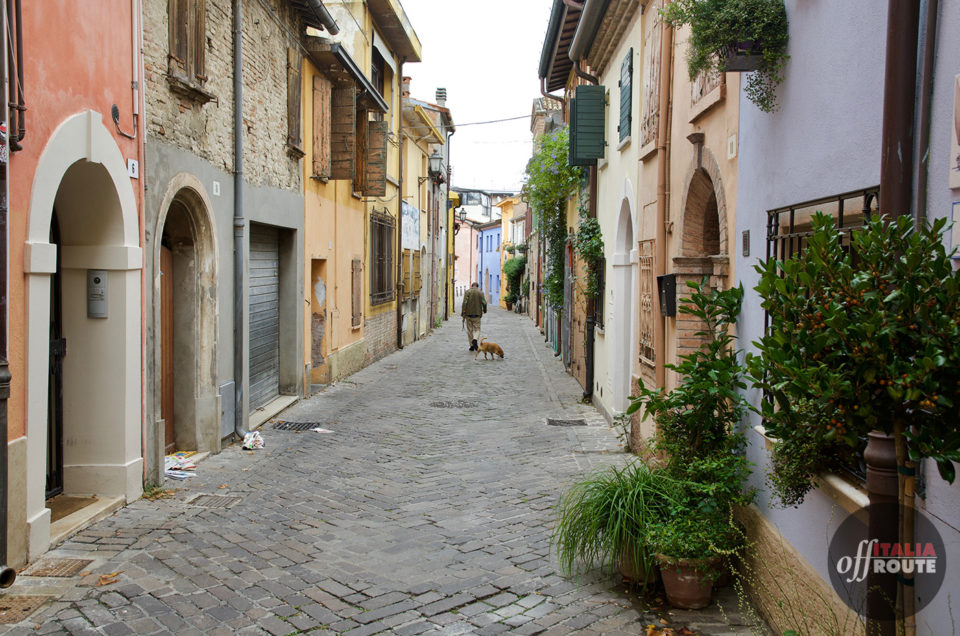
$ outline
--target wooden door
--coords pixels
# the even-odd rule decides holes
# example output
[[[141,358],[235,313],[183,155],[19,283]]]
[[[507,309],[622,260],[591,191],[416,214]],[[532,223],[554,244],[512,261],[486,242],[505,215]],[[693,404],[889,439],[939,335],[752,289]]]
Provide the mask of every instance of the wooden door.
[[[172,251],[165,246],[161,246],[160,258],[161,280],[160,286],[161,336],[161,416],[165,423],[165,452],[169,454],[175,451],[174,414],[173,355],[173,260]]]

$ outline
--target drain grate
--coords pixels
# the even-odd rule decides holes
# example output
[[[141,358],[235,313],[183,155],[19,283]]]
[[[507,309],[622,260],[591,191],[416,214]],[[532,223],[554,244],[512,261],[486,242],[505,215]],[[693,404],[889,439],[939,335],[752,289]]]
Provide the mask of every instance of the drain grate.
[[[207,494],[200,494],[185,502],[191,505],[210,508],[229,508],[241,500],[241,497],[226,496]]]
[[[581,426],[586,426],[587,424],[585,419],[572,419],[568,420],[562,419],[547,418],[546,423],[550,426],[560,426],[564,427]]]
[[[93,561],[92,560],[84,559],[52,558],[46,558],[35,563],[21,573],[26,576],[45,577],[71,577],[77,574]]]
[[[49,601],[53,600],[53,597],[47,596],[0,596],[0,624],[12,624],[21,622],[27,618],[43,605]]]
[[[271,427],[275,430],[300,431],[305,431],[314,428],[321,427],[321,424],[316,422],[300,422],[278,421]]]
[[[457,400],[455,401],[441,401],[431,402],[429,406],[436,408],[459,408],[463,409],[468,408],[475,408],[479,406],[479,403],[474,401]]]

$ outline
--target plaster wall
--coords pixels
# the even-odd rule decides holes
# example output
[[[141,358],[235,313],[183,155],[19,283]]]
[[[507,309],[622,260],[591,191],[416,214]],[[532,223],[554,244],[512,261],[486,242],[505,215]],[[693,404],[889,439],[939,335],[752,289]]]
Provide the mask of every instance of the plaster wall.
[[[879,184],[881,124],[885,49],[886,13],[865,0],[829,3],[829,8],[795,0],[786,0],[790,34],[784,84],[776,91],[782,108],[774,113],[762,113],[741,94],[740,106],[736,208],[736,252],[741,254],[743,232],[750,230],[749,256],[736,258],[735,281],[743,283],[745,297],[736,335],[742,348],[752,350],[751,344],[763,331],[763,313],[754,288],[758,279],[753,267],[765,254],[766,210]],[[764,477],[769,457],[764,438],[752,430],[761,420],[751,412],[744,420],[749,444],[747,456],[755,465],[750,484],[758,489],[757,505],[765,519],[824,580],[828,580],[826,542],[845,512],[842,506],[821,488],[810,493],[800,508],[784,509],[773,507]],[[751,389],[746,396],[756,404],[761,397]]]

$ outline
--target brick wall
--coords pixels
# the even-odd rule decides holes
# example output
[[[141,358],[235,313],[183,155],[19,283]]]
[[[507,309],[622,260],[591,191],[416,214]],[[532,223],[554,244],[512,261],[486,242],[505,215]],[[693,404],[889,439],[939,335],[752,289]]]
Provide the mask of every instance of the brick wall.
[[[366,352],[364,366],[368,365],[382,358],[396,350],[396,311],[387,310],[366,319],[364,323],[364,338],[366,345]]]
[[[224,171],[233,170],[233,52],[231,0],[206,0],[205,35],[205,71],[207,79],[202,88],[215,97],[206,103],[174,92],[167,78],[169,46],[168,0],[147,0],[143,7],[144,83],[146,106],[146,130],[150,141],[172,144],[186,150]],[[299,162],[286,154],[287,117],[287,48],[296,44],[293,35],[299,31],[295,15],[286,3],[279,0],[243,2],[243,68],[244,178],[247,183],[300,191]]]

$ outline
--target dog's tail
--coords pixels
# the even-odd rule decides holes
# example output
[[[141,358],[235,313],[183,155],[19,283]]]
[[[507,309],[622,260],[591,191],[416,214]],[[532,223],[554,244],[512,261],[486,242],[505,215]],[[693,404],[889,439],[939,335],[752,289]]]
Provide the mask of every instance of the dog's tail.
[[[479,342],[482,343],[487,339],[485,337],[481,337]]]

